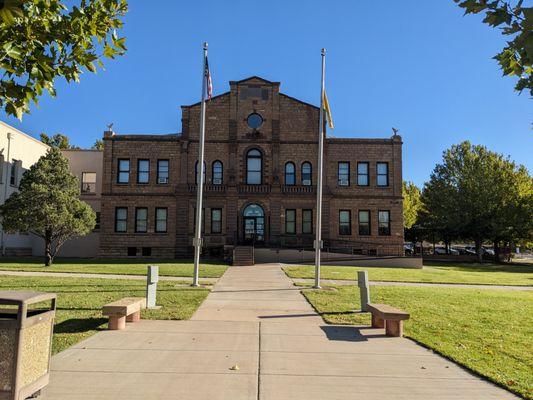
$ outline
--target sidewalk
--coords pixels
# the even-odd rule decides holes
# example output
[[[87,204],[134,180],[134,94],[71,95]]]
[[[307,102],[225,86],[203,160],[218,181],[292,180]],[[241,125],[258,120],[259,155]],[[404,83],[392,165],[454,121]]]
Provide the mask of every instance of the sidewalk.
[[[212,292],[190,321],[144,321],[130,325],[123,331],[104,331],[53,357],[51,381],[42,398],[58,400],[119,399],[291,400],[418,399],[516,399],[513,395],[472,375],[456,365],[407,339],[385,337],[383,330],[360,327],[326,325],[275,263],[250,267],[231,267],[215,286]]]

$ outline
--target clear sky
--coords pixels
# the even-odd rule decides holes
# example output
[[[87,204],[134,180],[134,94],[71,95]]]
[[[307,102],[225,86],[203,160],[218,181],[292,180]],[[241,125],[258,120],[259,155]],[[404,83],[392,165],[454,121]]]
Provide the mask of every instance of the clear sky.
[[[229,90],[228,81],[255,75],[281,82],[281,92],[314,104],[319,103],[320,75],[320,48],[327,48],[327,88],[335,125],[332,135],[339,137],[390,137],[392,126],[399,128],[404,140],[404,179],[423,184],[447,147],[464,140],[485,145],[527,166],[531,173],[533,165],[533,103],[528,94],[514,92],[514,79],[503,77],[493,56],[505,45],[505,39],[498,31],[482,23],[480,16],[467,16],[450,0],[428,1],[409,0],[399,1],[278,1],[222,1],[210,0],[187,2],[168,0],[148,1],[130,0],[130,10],[126,18],[123,33],[127,38],[128,53],[123,57],[107,62],[105,71],[83,74],[81,84],[57,83],[57,99],[44,98],[22,122],[1,116],[3,120],[36,137],[42,132],[67,134],[75,145],[88,148],[101,136],[107,124],[113,122],[116,133],[172,133],[181,131],[179,105],[197,102],[201,93],[202,41],[209,41],[209,57],[215,95]]]

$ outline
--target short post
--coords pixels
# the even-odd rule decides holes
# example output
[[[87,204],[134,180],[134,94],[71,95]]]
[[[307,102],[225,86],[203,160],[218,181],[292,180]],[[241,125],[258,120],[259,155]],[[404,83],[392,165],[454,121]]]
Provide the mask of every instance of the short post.
[[[368,278],[368,271],[358,271],[358,285],[360,292],[361,311],[368,311],[367,304],[370,303],[370,296]]]
[[[159,277],[159,266],[148,266],[147,277],[147,287],[146,291],[147,307],[148,309],[161,308],[156,306],[157,284]]]

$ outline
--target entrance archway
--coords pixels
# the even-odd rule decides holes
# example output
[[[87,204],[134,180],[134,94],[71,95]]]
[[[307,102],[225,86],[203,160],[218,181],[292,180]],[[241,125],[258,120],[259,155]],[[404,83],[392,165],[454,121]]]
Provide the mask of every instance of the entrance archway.
[[[250,204],[244,208],[243,213],[243,238],[245,243],[250,244],[258,243],[259,244],[263,243],[265,239],[265,221],[264,210],[260,205],[256,204]]]

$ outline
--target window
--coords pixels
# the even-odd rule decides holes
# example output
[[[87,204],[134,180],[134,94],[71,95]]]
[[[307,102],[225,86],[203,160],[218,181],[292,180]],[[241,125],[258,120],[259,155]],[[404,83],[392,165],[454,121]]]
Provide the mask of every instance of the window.
[[[290,234],[295,234],[296,232],[296,210],[292,209],[287,209],[285,212],[285,233]]]
[[[216,234],[222,233],[222,210],[220,209],[211,209],[211,233]]]
[[[10,177],[9,181],[11,186],[18,186],[17,178],[18,174],[18,169],[19,161],[14,159],[13,158],[10,170]]]
[[[302,185],[304,185],[308,186],[312,185],[312,167],[311,163],[307,162],[302,163],[301,171],[301,175]]]
[[[262,183],[262,154],[258,149],[253,149],[248,151],[247,156],[247,169],[246,184],[254,184],[258,185]]]
[[[390,211],[379,211],[378,214],[378,234],[380,235],[387,236],[391,234],[390,229]]]
[[[255,113],[251,113],[247,118],[247,123],[250,128],[254,129],[254,130],[259,128],[263,123],[263,119],[260,114]]]
[[[212,167],[212,183],[215,185],[222,185],[223,183],[223,166],[222,162],[217,160],[217,161],[213,162]]]
[[[198,178],[199,174],[198,167],[199,163],[200,162],[196,161],[195,166],[195,184],[198,184]],[[206,181],[206,164],[204,160],[203,177],[203,182],[205,185]]]
[[[160,233],[166,233],[167,231],[167,208],[156,208],[155,211],[156,218],[155,227],[155,232]]]
[[[302,233],[305,234],[311,234],[313,231],[313,210],[309,209],[306,209],[302,210]]]
[[[295,185],[296,181],[295,174],[295,167],[294,163],[290,162],[287,162],[285,166],[285,185]]]
[[[167,184],[169,181],[169,160],[158,160],[157,163],[157,184]]]
[[[96,173],[92,172],[82,172],[81,192],[84,193],[95,193],[96,191]]]
[[[338,165],[338,185],[341,186],[349,186],[350,176],[350,166],[349,162],[339,162]]]
[[[371,233],[370,224],[370,211],[368,210],[360,210],[359,213],[359,235],[363,236],[372,234]]]
[[[147,208],[136,208],[135,230],[136,233],[145,233],[147,232],[147,228],[148,212]]]
[[[137,254],[137,248],[135,247],[127,247],[127,255],[130,256],[136,256]]]
[[[144,184],[145,184],[149,183],[149,168],[150,170],[149,160],[145,159],[139,159],[137,163],[137,183]]]
[[[205,210],[206,209],[202,208],[202,213],[201,218],[202,216],[201,226],[201,230],[203,234],[205,231]],[[192,215],[193,219],[193,231],[196,232],[196,209],[194,206]]]
[[[388,178],[388,163],[384,162],[379,162],[376,164],[377,174],[377,186],[383,186],[381,187],[387,186],[389,185]]]
[[[117,207],[115,210],[115,232],[123,232],[121,233],[127,232],[127,208],[123,207]]]
[[[150,247],[142,247],[142,256],[151,256],[152,252],[152,248]]]
[[[101,217],[101,213],[99,212],[95,212],[95,225],[93,229],[95,231],[101,230],[100,229]]]
[[[357,185],[360,186],[368,186],[369,184],[369,163],[367,162],[359,162],[357,165]]]
[[[339,213],[339,235],[351,235],[351,211],[349,210],[340,210]]]
[[[4,181],[4,165],[5,159],[3,155],[1,153],[0,155],[0,183],[3,183]]]
[[[129,183],[130,164],[130,160],[128,159],[119,159],[118,162],[118,173],[117,182],[125,184],[125,183]]]

